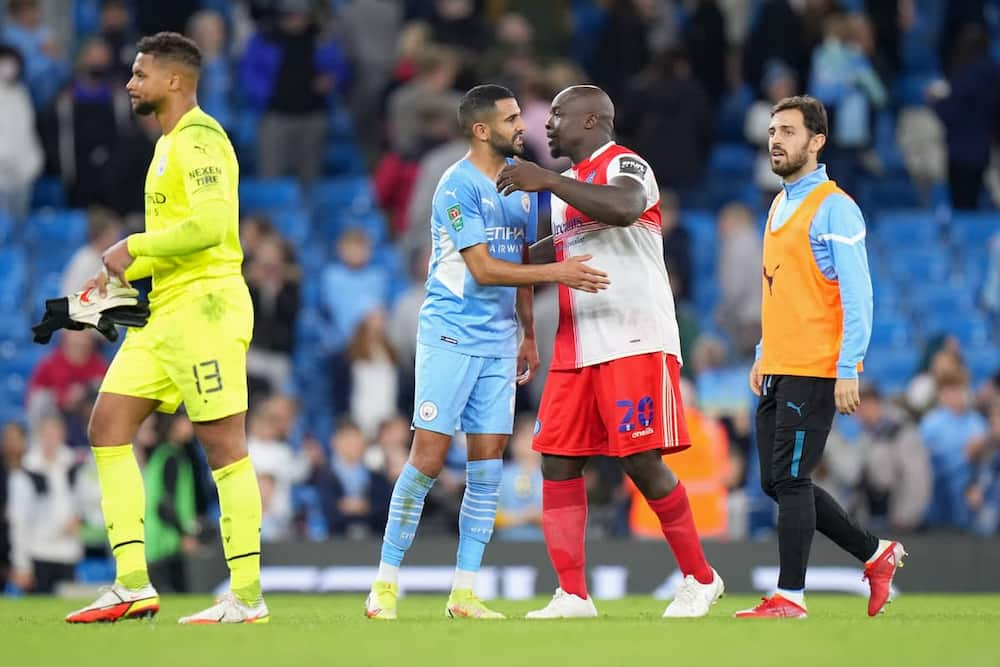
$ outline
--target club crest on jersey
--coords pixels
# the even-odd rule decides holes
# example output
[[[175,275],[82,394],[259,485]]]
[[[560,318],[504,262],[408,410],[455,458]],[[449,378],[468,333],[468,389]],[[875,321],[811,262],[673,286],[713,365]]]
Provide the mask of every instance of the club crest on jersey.
[[[460,231],[464,228],[464,224],[460,204],[456,204],[447,208],[446,212],[451,225],[456,232]]]
[[[162,176],[165,171],[167,163],[167,156],[165,153],[160,159],[157,166],[157,175]]]
[[[593,183],[594,180],[596,176],[596,171],[593,171],[589,173],[585,179],[586,184],[587,183]]]
[[[522,193],[521,202],[522,208],[525,213],[529,213],[531,208],[531,203],[529,195],[526,193]]]
[[[418,411],[420,418],[424,421],[429,422],[434,420],[438,414],[438,407],[433,401],[424,401],[419,406]]]

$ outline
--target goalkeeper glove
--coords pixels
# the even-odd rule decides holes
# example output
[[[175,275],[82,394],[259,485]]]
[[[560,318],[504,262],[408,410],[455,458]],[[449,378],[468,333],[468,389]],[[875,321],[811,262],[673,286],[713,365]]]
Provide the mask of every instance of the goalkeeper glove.
[[[138,291],[130,287],[124,287],[114,278],[108,283],[106,296],[101,296],[96,288],[76,293],[70,296],[46,300],[46,310],[42,321],[32,327],[35,342],[43,344],[49,342],[52,334],[59,329],[81,330],[88,327],[97,329],[108,341],[115,342],[118,337],[117,325],[132,327],[141,327],[145,325],[150,315],[148,302],[138,300]]]

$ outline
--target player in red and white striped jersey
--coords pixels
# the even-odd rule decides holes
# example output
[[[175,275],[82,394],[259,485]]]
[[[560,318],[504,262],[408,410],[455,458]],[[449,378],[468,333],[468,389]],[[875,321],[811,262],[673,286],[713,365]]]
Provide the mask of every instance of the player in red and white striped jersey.
[[[591,255],[593,264],[609,274],[611,285],[599,294],[578,294],[559,288],[560,314],[552,364],[540,406],[533,447],[543,455],[543,528],[550,556],[561,585],[547,608],[528,614],[529,618],[597,616],[586,587],[584,543],[587,509],[583,470],[591,455],[615,456],[655,511],[685,579],[664,617],[704,616],[723,591],[723,580],[706,562],[683,487],[662,460],[662,455],[690,447],[679,390],[680,344],[672,294],[663,258],[658,186],[648,162],[613,140],[614,105],[603,90],[594,86],[573,86],[554,98],[546,128],[553,157],[568,156],[574,165],[561,176],[520,159],[499,172],[498,191],[552,192],[552,236],[534,249],[540,256],[551,250],[559,262],[578,255]]]

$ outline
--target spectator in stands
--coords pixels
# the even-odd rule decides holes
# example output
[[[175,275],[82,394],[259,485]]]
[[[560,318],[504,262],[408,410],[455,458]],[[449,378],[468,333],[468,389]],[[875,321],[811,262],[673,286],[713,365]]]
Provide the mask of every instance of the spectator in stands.
[[[148,451],[143,471],[143,478],[146,497],[145,538],[150,579],[159,591],[188,592],[185,558],[198,550],[197,479],[195,471],[196,462],[191,459],[187,445],[194,437],[193,425],[184,413],[161,418],[160,423],[165,426]]]
[[[240,67],[240,78],[244,96],[253,108],[264,112],[259,127],[259,175],[264,178],[276,178],[291,173],[307,184],[316,180],[321,173],[326,144],[327,116],[334,92],[343,92],[349,82],[351,71],[341,46],[336,42],[324,40],[308,0],[281,0],[281,12],[274,28],[266,27],[257,32],[246,47]]]
[[[973,470],[972,482],[966,492],[966,499],[971,515],[971,528],[980,535],[995,535],[1000,527],[1000,400],[995,399],[989,410],[989,435],[988,440]]]
[[[729,337],[733,352],[739,360],[753,358],[755,347],[761,337],[761,296],[762,284],[759,259],[762,255],[762,241],[752,212],[745,204],[732,203],[727,205],[720,211],[718,221],[719,252],[717,277],[720,288],[720,302],[715,314],[716,320]]]
[[[855,193],[858,180],[861,176],[864,154],[871,146],[874,138],[873,111],[887,106],[889,93],[859,43],[856,25],[852,25],[844,14],[834,13],[825,18],[823,26],[824,40],[813,52],[811,75],[808,87],[809,93],[824,103],[829,113],[830,136],[824,154],[830,175],[846,191]]]
[[[383,309],[377,308],[370,311],[359,324],[346,350],[346,354],[351,370],[350,414],[366,438],[374,437],[379,424],[396,412],[399,381],[398,376],[398,358],[386,331],[386,315]]]
[[[277,233],[272,223],[265,217],[257,215],[248,215],[241,218],[239,226],[240,241],[244,257],[244,266],[250,266],[257,250],[265,241],[275,238]]]
[[[276,399],[268,399],[255,405],[249,419],[248,440],[248,452],[259,479],[268,479],[260,484],[262,497],[267,496],[262,523],[262,540],[274,541],[288,538],[291,534],[293,513],[292,486],[302,482],[310,475],[310,460],[306,452],[299,454],[293,451],[282,432],[281,407]]]
[[[68,191],[70,204],[75,207],[87,207],[93,205],[113,206],[116,201],[117,177],[113,157],[120,142],[136,132],[127,91],[112,78],[113,59],[108,45],[99,38],[91,38],[81,47],[72,81],[59,95],[43,122],[42,137],[49,165],[59,174]]]
[[[389,278],[384,268],[372,264],[372,243],[366,232],[359,228],[352,227],[344,231],[337,243],[337,253],[339,262],[326,267],[321,276],[321,304],[327,323],[325,345],[330,352],[337,352],[343,349],[364,317],[373,309],[386,306],[388,301]],[[350,299],[342,298],[349,293]]]
[[[463,137],[459,137],[457,123],[451,124],[452,133],[447,141],[431,149],[420,160],[417,171],[417,177],[410,196],[407,216],[406,231],[401,241],[403,252],[416,252],[430,242],[430,224],[433,196],[441,177],[448,168],[463,157],[468,150],[468,141]]]
[[[535,422],[532,416],[522,415],[516,420],[508,449],[511,454],[510,459],[504,463],[495,525],[497,538],[502,540],[525,541],[543,541],[543,535],[541,527],[542,513],[542,489],[541,456],[531,448]]]
[[[15,48],[24,58],[24,78],[30,92],[36,110],[47,108],[68,74],[62,47],[53,31],[42,24],[41,6],[38,0],[10,0],[7,4],[7,19],[0,33],[0,42]]]
[[[947,86],[939,85],[929,88],[928,93],[932,100],[932,105],[944,124],[947,136],[948,176],[952,206],[958,209],[976,209],[983,186],[983,177],[990,160],[990,147],[1000,124],[1000,72],[997,65],[989,59],[989,37],[982,25],[968,24],[962,28],[949,61]]]
[[[65,445],[65,430],[61,417],[51,414],[41,419],[31,439],[31,445],[23,460],[22,468],[13,472],[10,481],[9,515],[14,582],[21,590],[51,595],[58,583],[73,581],[77,562],[83,557],[83,545],[79,534],[81,525],[79,464],[73,452]]]
[[[755,181],[758,188],[763,192],[767,204],[781,188],[781,181],[771,169],[768,151],[768,130],[773,106],[780,100],[794,95],[797,87],[794,70],[781,61],[770,61],[765,68],[761,87],[765,95],[753,103],[746,114],[744,125],[744,135],[747,141],[759,148],[755,168]]]
[[[26,402],[29,416],[38,415],[53,407],[66,412],[72,410],[75,404],[84,398],[89,388],[96,387],[102,380],[108,364],[98,349],[94,332],[86,330],[78,331],[65,330],[60,333],[59,346],[40,361],[33,371],[28,383]]]
[[[136,232],[144,230],[145,198],[145,178],[154,153],[156,142],[163,134],[154,114],[135,117],[135,131],[127,132],[120,138],[116,147],[111,166],[113,190],[111,206],[124,220],[128,232]]]
[[[490,34],[481,12],[477,11],[476,4],[473,0],[434,0],[434,8],[428,19],[430,25],[432,38],[435,42],[464,50],[470,55],[480,52],[490,42]]]
[[[938,380],[938,406],[924,417],[920,424],[920,435],[930,454],[934,478],[933,500],[926,516],[926,522],[933,527],[946,527],[968,528],[971,520],[966,501],[966,492],[972,481],[972,464],[985,448],[988,434],[988,424],[984,417],[970,407],[970,393],[967,373],[964,368],[945,373]]]
[[[692,76],[688,60],[681,52],[669,51],[660,54],[644,72],[630,82],[621,103],[617,105],[619,118],[615,123],[626,145],[646,157],[662,186],[681,189],[692,187],[700,182],[710,149],[714,118],[709,100],[701,84]]]
[[[136,25],[141,34],[150,35],[160,31],[170,31],[182,33],[189,22],[192,15],[204,4],[202,0],[171,0],[167,3],[160,0],[131,0],[136,9]]]
[[[426,293],[425,286],[430,258],[430,245],[424,245],[419,251],[413,254],[409,265],[410,285],[395,301],[390,317],[390,323],[387,331],[393,347],[396,352],[401,368],[412,367],[416,351],[416,338],[419,315]]]
[[[440,137],[429,137],[425,125],[427,118],[453,117],[461,97],[454,87],[460,64],[459,56],[449,48],[430,44],[416,56],[416,70],[414,78],[395,90],[388,98],[387,115],[391,150],[397,155],[411,159],[420,156],[426,147],[440,141]]]
[[[6,214],[18,221],[28,213],[33,181],[41,172],[43,165],[43,154],[35,127],[35,114],[28,91],[22,82],[24,61],[16,49],[0,44],[0,117],[4,118],[0,126],[0,215]]]
[[[225,128],[231,128],[233,115],[231,97],[232,93],[231,64],[226,48],[227,43],[226,24],[222,15],[213,10],[202,10],[192,16],[188,29],[188,33],[198,46],[202,55],[202,63],[197,92],[199,106],[207,113],[213,117]]]
[[[725,17],[719,6],[718,0],[698,0],[686,23],[683,38],[685,51],[689,54],[693,74],[703,85],[708,96],[714,106],[718,106],[720,100],[727,87],[727,67],[728,43]]]
[[[251,394],[261,393],[267,395],[283,389],[291,373],[291,358],[294,348],[296,323],[300,306],[300,288],[298,268],[287,265],[285,248],[278,237],[265,238],[256,248],[253,257],[246,265],[246,276],[254,311],[254,328],[252,341],[247,357],[247,372],[251,387]]]
[[[616,102],[626,95],[628,81],[634,74],[643,70],[651,61],[648,30],[654,9],[651,3],[634,0],[612,0],[609,4],[607,15],[596,46],[595,57],[589,71],[595,84],[601,87]],[[649,150],[640,146],[630,146],[640,153],[649,158]],[[654,171],[658,177],[663,178],[662,170],[650,159]],[[656,106],[656,102],[650,99],[649,106]]]
[[[673,294],[676,302],[690,302],[693,295],[693,277],[690,234],[680,221],[680,203],[676,194],[671,190],[661,189],[660,209],[662,224],[664,258]]]
[[[104,0],[100,11],[98,36],[107,43],[112,55],[111,77],[120,85],[124,85],[132,77],[132,68],[136,53],[136,36],[132,28],[132,17],[128,3],[124,0]]]
[[[10,494],[10,480],[13,472],[20,469],[27,448],[25,428],[18,422],[11,421],[4,424],[0,441],[0,589],[6,588],[6,583],[11,577],[10,528],[8,518],[8,513]]]
[[[478,81],[489,81],[502,85],[513,86],[526,75],[536,70],[538,58],[535,52],[535,31],[533,26],[522,14],[509,10],[497,20],[495,26],[495,37],[491,48],[480,59],[477,67]],[[522,115],[524,100],[519,96],[519,102],[522,106]],[[544,130],[544,119],[541,124]],[[530,127],[530,123],[526,120],[526,124]]]
[[[753,88],[758,98],[768,96],[764,81],[764,74],[770,62],[782,62],[792,69],[797,81],[806,81],[809,73],[811,51],[813,45],[809,42],[802,17],[789,0],[766,0],[761,3],[744,46],[742,62],[743,80]]]
[[[103,268],[102,253],[121,238],[121,222],[113,212],[106,208],[94,207],[88,211],[88,242],[74,253],[63,272],[61,283],[61,294],[71,294],[81,289],[85,282],[93,278]]]
[[[354,537],[378,534],[383,530],[387,517],[392,487],[383,476],[368,469],[363,463],[366,447],[365,437],[358,425],[349,420],[342,420],[331,439],[332,456],[329,466],[314,471],[313,482],[318,488],[330,535]]]
[[[861,493],[855,510],[863,513],[862,520],[872,528],[908,532],[920,526],[931,499],[933,479],[929,456],[916,428],[906,420],[906,416],[884,401],[877,387],[866,383],[860,390],[861,402],[857,415],[861,429],[861,434],[851,448],[861,459]]]

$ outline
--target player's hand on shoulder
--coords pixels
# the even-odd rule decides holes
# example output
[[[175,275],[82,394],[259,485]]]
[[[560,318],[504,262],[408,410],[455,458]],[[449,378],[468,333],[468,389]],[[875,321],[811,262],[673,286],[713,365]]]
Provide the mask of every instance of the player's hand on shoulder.
[[[593,258],[590,254],[570,257],[553,265],[555,276],[555,281],[568,287],[591,293],[595,293],[606,288],[610,285],[610,281],[606,273],[584,263]]]
[[[550,180],[554,173],[532,162],[523,160],[514,156],[514,163],[505,165],[497,177],[497,191],[505,196],[515,191],[530,192],[536,192],[549,189]]]
[[[106,250],[102,256],[102,261],[109,276],[117,277],[123,286],[128,286],[129,284],[125,276],[125,270],[133,263],[134,259],[129,250],[127,243],[128,239],[126,238],[119,241]]]

